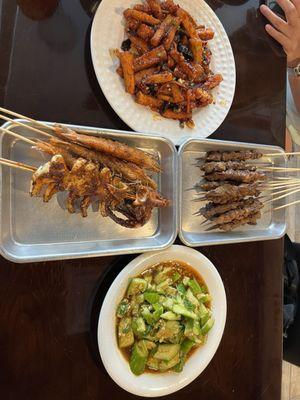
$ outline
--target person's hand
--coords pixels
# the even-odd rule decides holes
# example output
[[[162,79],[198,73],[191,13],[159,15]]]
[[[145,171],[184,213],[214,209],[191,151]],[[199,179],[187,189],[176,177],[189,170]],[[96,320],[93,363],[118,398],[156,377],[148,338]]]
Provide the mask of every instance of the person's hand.
[[[284,12],[286,17],[286,22],[272,11],[265,5],[260,6],[261,13],[267,18],[272,25],[268,24],[265,27],[268,34],[273,37],[276,41],[282,45],[287,57],[287,62],[289,67],[294,67],[300,62],[300,0],[277,0],[277,2]]]

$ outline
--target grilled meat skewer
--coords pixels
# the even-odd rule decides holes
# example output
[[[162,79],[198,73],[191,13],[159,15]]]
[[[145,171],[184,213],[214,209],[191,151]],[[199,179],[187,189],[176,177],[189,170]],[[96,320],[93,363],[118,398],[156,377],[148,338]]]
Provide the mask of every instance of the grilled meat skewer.
[[[216,204],[224,204],[230,202],[239,201],[245,197],[250,196],[258,197],[261,192],[258,188],[258,183],[254,183],[250,184],[242,184],[238,186],[230,185],[224,185],[219,187],[214,190],[207,192],[204,197],[208,200]]]
[[[226,151],[222,152],[218,151],[211,151],[207,153],[206,157],[206,161],[244,161],[252,159],[257,159],[262,158],[263,154],[255,150],[245,150],[241,151]]]
[[[224,204],[219,204],[217,205],[212,202],[209,203],[204,207],[199,210],[199,214],[201,214],[205,219],[210,220],[214,218],[212,217],[218,216],[227,212],[231,210],[234,210],[244,206],[250,206],[254,204],[255,200],[252,196],[250,198],[243,200],[235,202]]]
[[[200,182],[197,184],[195,186],[196,189],[199,188],[203,190],[204,191],[208,191],[213,190],[221,186],[223,186],[227,184],[233,185],[237,184],[235,182],[231,181],[212,181],[210,182]]]
[[[244,206],[238,208],[234,210],[231,210],[220,215],[214,219],[213,220],[216,224],[220,225],[225,224],[239,220],[241,220],[257,212],[262,208],[263,208],[263,204],[258,200],[256,199],[253,203],[252,205]]]
[[[238,220],[235,220],[229,223],[228,223],[217,225],[218,228],[226,232],[231,231],[236,228],[243,225],[247,224],[252,225],[256,225],[257,223],[257,219],[260,219],[261,217],[261,213],[259,210],[258,212]]]
[[[232,169],[233,170],[241,170],[256,171],[256,166],[252,166],[242,161],[241,162],[235,161],[230,161],[226,162],[220,161],[222,162],[206,162],[201,166],[201,170],[205,172],[207,174],[209,174],[213,172],[221,172]]]
[[[255,171],[242,170],[238,170],[228,169],[228,170],[221,172],[214,172],[210,174],[205,174],[205,179],[206,179],[210,181],[227,180],[231,180],[239,182],[250,183],[256,181],[261,181],[266,179],[266,175],[264,173]]]

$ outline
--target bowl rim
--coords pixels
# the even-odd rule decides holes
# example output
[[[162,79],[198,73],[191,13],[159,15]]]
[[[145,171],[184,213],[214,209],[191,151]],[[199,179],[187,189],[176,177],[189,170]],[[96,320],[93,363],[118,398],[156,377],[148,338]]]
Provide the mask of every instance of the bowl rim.
[[[222,338],[226,322],[227,308],[227,303],[225,289],[221,277],[213,263],[205,256],[197,250],[180,245],[174,245],[165,250],[142,254],[135,258],[125,266],[115,279],[109,288],[105,296],[99,315],[97,331],[98,348],[104,366],[107,372],[114,381],[122,388],[130,393],[144,397],[158,397],[167,395],[175,392],[186,386],[199,376],[203,372],[214,356],[218,348]],[[113,309],[114,315],[117,304],[122,298],[129,278],[139,275],[142,271],[147,269],[152,265],[158,262],[156,258],[165,259],[166,255],[170,255],[169,259],[176,259],[190,264],[192,268],[201,273],[201,266],[192,264],[185,260],[185,255],[196,258],[209,270],[208,274],[212,274],[214,280],[215,288],[219,293],[218,324],[219,327],[212,337],[208,356],[199,368],[195,368],[183,379],[178,379],[171,385],[164,385],[159,388],[144,387],[141,383],[141,377],[151,376],[151,380],[160,377],[170,377],[175,376],[169,372],[160,374],[144,374],[136,378],[128,368],[128,375],[119,373],[119,368],[123,368],[125,362],[128,367],[128,363],[120,352],[117,345],[116,336],[112,337],[104,325],[107,325],[107,318]],[[108,350],[109,346],[115,346],[119,356],[119,367],[112,362],[108,354]],[[198,352],[195,352],[191,358],[196,359]],[[115,315],[112,322],[115,326]],[[184,376],[184,370],[179,374]],[[175,254],[181,252],[180,256]],[[176,256],[172,258],[172,253]],[[150,261],[155,258],[155,262]]]

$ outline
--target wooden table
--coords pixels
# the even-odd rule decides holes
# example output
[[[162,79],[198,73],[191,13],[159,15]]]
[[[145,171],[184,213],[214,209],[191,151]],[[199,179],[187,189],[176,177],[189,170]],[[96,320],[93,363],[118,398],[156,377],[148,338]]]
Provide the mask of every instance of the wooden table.
[[[122,399],[134,398],[114,384],[100,362],[95,341],[97,319],[101,300],[113,278],[132,257],[125,256],[82,260],[19,265],[0,259],[0,392],[3,399],[49,400]],[[112,110],[102,94],[94,75],[89,46],[91,19],[88,8],[93,0],[61,0],[59,7],[51,18],[38,22],[26,18],[11,0],[1,0],[0,93],[1,105],[41,120],[67,122],[109,128],[128,129]],[[208,400],[233,399],[243,400],[280,399],[282,343],[282,278],[283,240],[201,248],[217,267],[224,281],[228,302],[228,316],[223,340],[213,360],[203,374],[186,388],[169,397],[173,399],[196,398]],[[285,59],[281,50],[265,36],[257,1],[225,0],[209,0],[228,32],[234,51],[237,69],[237,85],[234,103],[229,115],[224,123],[213,136],[217,138],[283,145],[285,122]]]

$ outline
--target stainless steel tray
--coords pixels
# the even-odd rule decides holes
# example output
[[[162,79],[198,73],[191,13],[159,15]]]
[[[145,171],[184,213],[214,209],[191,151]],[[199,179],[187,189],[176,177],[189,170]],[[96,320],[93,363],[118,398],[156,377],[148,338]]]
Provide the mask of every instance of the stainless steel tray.
[[[232,232],[210,231],[204,231],[209,227],[199,224],[204,220],[194,215],[205,203],[191,201],[195,198],[195,191],[189,189],[193,187],[201,178],[201,173],[198,167],[195,166],[195,160],[207,151],[214,150],[231,150],[256,149],[264,153],[284,153],[284,150],[278,147],[236,142],[213,140],[190,139],[181,145],[179,152],[179,187],[178,191],[179,195],[179,235],[182,242],[191,247],[210,245],[255,241],[280,238],[284,235],[286,230],[285,213],[285,209],[279,210],[273,213],[271,203],[265,206],[262,211],[263,215],[256,226],[246,226]],[[274,166],[286,166],[286,157],[272,157]],[[279,206],[285,203],[285,199],[274,201],[274,206]],[[266,194],[262,192],[262,197]]]
[[[0,196],[1,225],[0,234],[0,252],[6,258],[15,262],[26,262],[113,255],[143,252],[168,248],[174,241],[177,234],[177,152],[171,141],[157,136],[138,134],[79,126],[67,125],[71,128],[80,131],[81,129],[88,130],[95,135],[100,132],[104,136],[119,140],[147,151],[159,157],[163,173],[156,179],[162,195],[171,200],[171,206],[155,212],[148,224],[141,228],[133,230],[124,228],[119,226],[108,218],[102,218],[100,214],[89,209],[89,214],[87,218],[69,214],[64,208],[63,193],[60,193],[48,203],[43,203],[41,198],[30,198],[29,193],[30,173],[2,166]],[[46,159],[29,145],[4,133],[0,139],[0,153],[2,157],[37,166],[41,165]],[[8,123],[2,126],[28,137],[36,137],[33,131]]]

